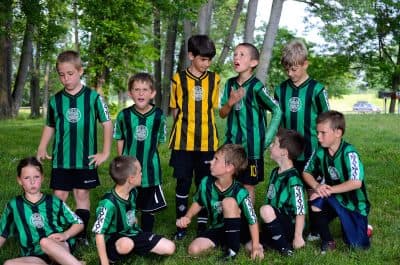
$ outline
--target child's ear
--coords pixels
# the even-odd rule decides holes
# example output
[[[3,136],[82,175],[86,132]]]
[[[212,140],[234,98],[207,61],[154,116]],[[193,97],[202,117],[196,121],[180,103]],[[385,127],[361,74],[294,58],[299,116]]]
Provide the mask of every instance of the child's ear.
[[[252,59],[250,63],[250,66],[253,68],[257,67],[257,66],[259,63],[259,61],[254,59]]]
[[[192,52],[188,52],[188,57],[190,61],[191,59],[191,62],[194,58],[195,57]]]

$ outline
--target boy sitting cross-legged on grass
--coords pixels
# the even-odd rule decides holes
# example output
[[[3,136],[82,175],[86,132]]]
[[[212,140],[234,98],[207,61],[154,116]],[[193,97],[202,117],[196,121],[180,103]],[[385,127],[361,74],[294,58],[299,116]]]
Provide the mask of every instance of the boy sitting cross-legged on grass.
[[[159,235],[154,234],[150,232],[142,232],[136,221],[135,213],[136,209],[137,188],[141,183],[141,166],[136,158],[129,156],[118,156],[111,161],[109,172],[115,184],[113,189],[104,195],[100,202],[96,211],[97,218],[92,230],[96,233],[96,243],[101,265],[113,263],[129,255],[134,252],[140,255],[146,254],[150,252],[161,255],[172,255],[175,251],[175,244],[171,241]]]
[[[12,199],[8,202],[0,220],[0,248],[5,243],[6,239],[13,235],[17,237],[21,249],[22,257],[6,260],[4,265],[34,264],[47,264],[55,262],[58,264],[73,265],[82,264],[71,253],[75,240],[73,237],[83,230],[84,225],[81,219],[61,200],[55,196],[42,193],[41,188],[44,178],[42,164],[34,157],[28,157],[20,161],[17,167],[17,181],[23,190],[23,194]]]
[[[314,192],[310,197],[311,205],[311,210],[315,212],[317,228],[321,238],[321,252],[323,255],[327,251],[335,249],[335,243],[329,229],[329,222],[335,217],[339,217],[341,224],[343,236],[345,243],[351,247],[361,248],[365,249],[370,247],[370,241],[367,233],[368,221],[367,217],[370,209],[370,204],[367,197],[363,164],[360,160],[358,154],[353,146],[342,139],[345,129],[345,119],[342,113],[335,111],[328,111],[319,115],[317,119],[317,126],[318,138],[320,145],[312,155],[305,167],[303,174],[303,179],[309,186],[313,188]],[[322,185],[315,180],[315,176],[323,176],[325,181]]]
[[[248,192],[241,184],[233,178],[246,169],[247,165],[247,157],[244,148],[239,145],[233,144],[226,144],[218,149],[210,163],[211,176],[204,177],[194,197],[194,201],[187,213],[176,222],[177,227],[186,228],[189,224],[194,216],[204,207],[207,209],[210,220],[210,224],[209,229],[200,234],[189,246],[188,251],[190,255],[196,256],[208,250],[217,246],[221,246],[226,247],[226,254],[222,257],[226,260],[234,259],[239,250],[241,241],[245,241],[241,237],[241,212],[245,215],[248,223],[251,237],[251,258],[263,258],[263,249],[259,242],[259,232],[256,215]]]
[[[304,146],[304,138],[296,131],[281,128],[278,132],[273,143],[270,146],[271,157],[279,166],[271,172],[265,204],[261,207],[260,212],[261,217],[264,222],[261,240],[263,244],[277,250],[283,255],[289,256],[293,254],[292,248],[302,248],[305,244],[302,234],[305,221],[306,207],[304,189],[300,174],[294,166],[293,161],[303,152]]]

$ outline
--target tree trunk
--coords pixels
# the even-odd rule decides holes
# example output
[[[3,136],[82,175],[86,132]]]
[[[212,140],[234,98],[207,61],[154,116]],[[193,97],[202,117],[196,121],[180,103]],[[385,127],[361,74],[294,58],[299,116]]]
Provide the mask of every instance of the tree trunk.
[[[30,97],[31,115],[29,115],[33,118],[38,118],[40,115],[40,46],[38,43],[35,55],[32,51],[32,57],[30,71],[31,75],[30,88]]]
[[[167,36],[165,48],[164,75],[162,83],[162,91],[164,92],[162,97],[162,101],[161,108],[166,115],[168,112],[169,101],[170,91],[170,83],[172,78],[173,72],[175,49],[177,30],[178,20],[177,16],[173,16],[169,22],[167,33]]]
[[[12,22],[12,0],[5,0],[0,6],[0,72],[0,119],[10,118],[12,116],[11,95],[11,87],[12,65],[12,43],[10,35]]]
[[[157,59],[153,61],[154,69],[154,83],[157,93],[155,99],[155,105],[159,107],[161,106],[161,102],[163,94],[162,95],[161,82],[162,71],[161,58],[161,26],[160,13],[159,9],[155,8],[154,9],[154,16],[153,29],[154,39],[153,43],[154,47],[159,55]]]
[[[193,32],[193,23],[187,19],[184,19],[183,24],[184,35],[184,39],[182,41],[182,45],[180,51],[179,57],[178,70],[183,70],[187,68],[190,64],[190,61],[187,55],[188,48],[187,45],[188,41],[191,36]]]
[[[198,18],[198,33],[200,34],[204,34],[208,35],[210,32],[211,22],[213,6],[213,0],[208,0],[208,2],[201,7]]]
[[[14,117],[17,116],[22,100],[23,92],[30,64],[33,45],[32,43],[33,39],[33,34],[34,26],[28,19],[26,25],[22,47],[20,61],[18,69],[15,83],[14,88],[12,95],[12,114]]]
[[[400,42],[398,46],[398,51],[396,63],[392,77],[392,91],[399,93],[400,87]],[[397,97],[392,97],[390,103],[389,109],[389,113],[393,113],[395,112],[396,98]],[[399,100],[398,98],[399,103],[397,104],[400,104],[400,98]],[[400,109],[400,105],[398,106]]]
[[[220,56],[218,61],[218,65],[221,66],[223,65],[230,49],[231,44],[234,36],[240,16],[243,7],[244,1],[245,0],[238,0],[236,7],[236,9],[230,25],[229,32],[224,42],[223,49]]]
[[[47,115],[47,111],[49,96],[49,84],[50,66],[50,62],[48,61],[47,60],[45,66],[44,85],[43,98],[42,107],[43,110],[42,115],[44,119]]]
[[[104,96],[103,87],[103,86],[107,79],[109,75],[110,71],[110,69],[109,68],[105,68],[101,73],[97,73],[96,76],[95,80],[96,82],[95,88],[96,92],[103,96]]]
[[[74,42],[75,50],[79,52],[80,47],[79,38],[78,20],[78,11],[77,4],[78,6],[77,0],[74,0],[72,6],[73,4],[73,12],[74,16],[73,20],[74,38]]]
[[[258,0],[249,0],[248,5],[246,17],[245,27],[244,36],[244,42],[251,43],[253,43],[254,39],[255,23],[257,14]]]
[[[281,16],[283,5],[284,0],[273,0],[273,1],[270,13],[270,17],[264,37],[263,45],[260,57],[260,61],[258,66],[256,75],[259,80],[265,84],[270,62],[271,61],[273,45],[278,31],[280,18]]]

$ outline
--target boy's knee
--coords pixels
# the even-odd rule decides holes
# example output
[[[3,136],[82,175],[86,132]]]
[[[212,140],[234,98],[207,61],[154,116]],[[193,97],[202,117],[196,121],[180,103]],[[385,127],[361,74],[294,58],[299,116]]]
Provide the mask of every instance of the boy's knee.
[[[56,244],[55,243],[52,239],[45,237],[43,238],[39,241],[39,243],[41,248],[43,252],[47,254],[52,244]]]
[[[260,215],[264,222],[268,223],[274,220],[276,217],[274,209],[269,205],[263,205],[260,209]]]
[[[134,241],[127,237],[123,237],[119,239],[115,242],[116,251],[117,249],[118,254],[125,255],[130,253],[134,247]]]
[[[163,254],[167,255],[171,255],[175,252],[176,248],[175,243],[173,241],[169,240],[167,240],[167,242],[165,244],[165,253]]]
[[[230,197],[228,198],[223,199],[222,204],[222,208],[224,215],[224,217],[239,217],[240,215],[240,210],[239,206],[234,198]]]
[[[188,254],[191,256],[197,256],[202,252],[202,248],[197,244],[193,244],[193,243],[189,245],[188,250]]]

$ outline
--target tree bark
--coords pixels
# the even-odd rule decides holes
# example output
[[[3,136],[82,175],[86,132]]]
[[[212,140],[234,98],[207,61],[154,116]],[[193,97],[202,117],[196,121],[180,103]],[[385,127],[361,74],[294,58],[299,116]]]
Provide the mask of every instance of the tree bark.
[[[271,61],[273,45],[278,31],[280,18],[281,16],[283,5],[284,0],[273,0],[273,1],[270,13],[270,17],[264,37],[263,45],[260,57],[260,61],[258,66],[256,75],[259,80],[265,84],[270,62]]]
[[[392,77],[392,91],[395,92],[400,93],[400,49],[400,42],[397,49],[398,51],[397,56],[396,63]],[[390,103],[389,109],[389,113],[395,113],[396,97],[392,97]],[[400,99],[398,99],[398,104],[400,104]]]
[[[31,75],[30,88],[30,97],[31,115],[29,115],[33,118],[38,118],[40,115],[40,45],[38,44],[37,46],[36,53],[32,52],[32,57],[30,71]]]
[[[42,115],[44,119],[47,115],[47,111],[49,96],[49,83],[50,67],[50,63],[48,60],[45,64],[44,84],[43,98],[42,107],[43,110]]]
[[[154,17],[153,24],[153,32],[154,38],[153,43],[154,47],[159,55],[157,59],[153,61],[154,71],[154,83],[157,93],[155,99],[155,105],[159,107],[161,106],[162,95],[161,80],[162,73],[161,52],[161,26],[160,13],[159,9],[155,8],[153,13]]]
[[[225,39],[222,51],[218,61],[219,66],[223,65],[227,56],[229,51],[230,51],[232,42],[237,26],[240,16],[241,12],[243,8],[244,0],[238,0],[233,18],[232,19],[228,34]]]
[[[12,65],[12,43],[10,35],[12,22],[12,0],[4,0],[0,5],[0,71],[0,119],[10,118],[12,116],[11,95],[11,87]]]
[[[169,100],[170,92],[170,83],[172,78],[173,72],[174,58],[175,52],[175,48],[177,32],[178,19],[177,16],[173,16],[169,22],[167,33],[167,36],[165,48],[164,75],[162,83],[162,91],[163,91],[161,107],[164,113],[168,113]]]
[[[246,17],[245,27],[244,36],[244,42],[251,43],[253,43],[254,39],[255,23],[257,14],[258,0],[249,0],[248,5]]]
[[[204,34],[209,35],[210,31],[212,14],[213,6],[213,0],[208,0],[208,2],[201,7],[198,18],[198,33],[200,34]]]

